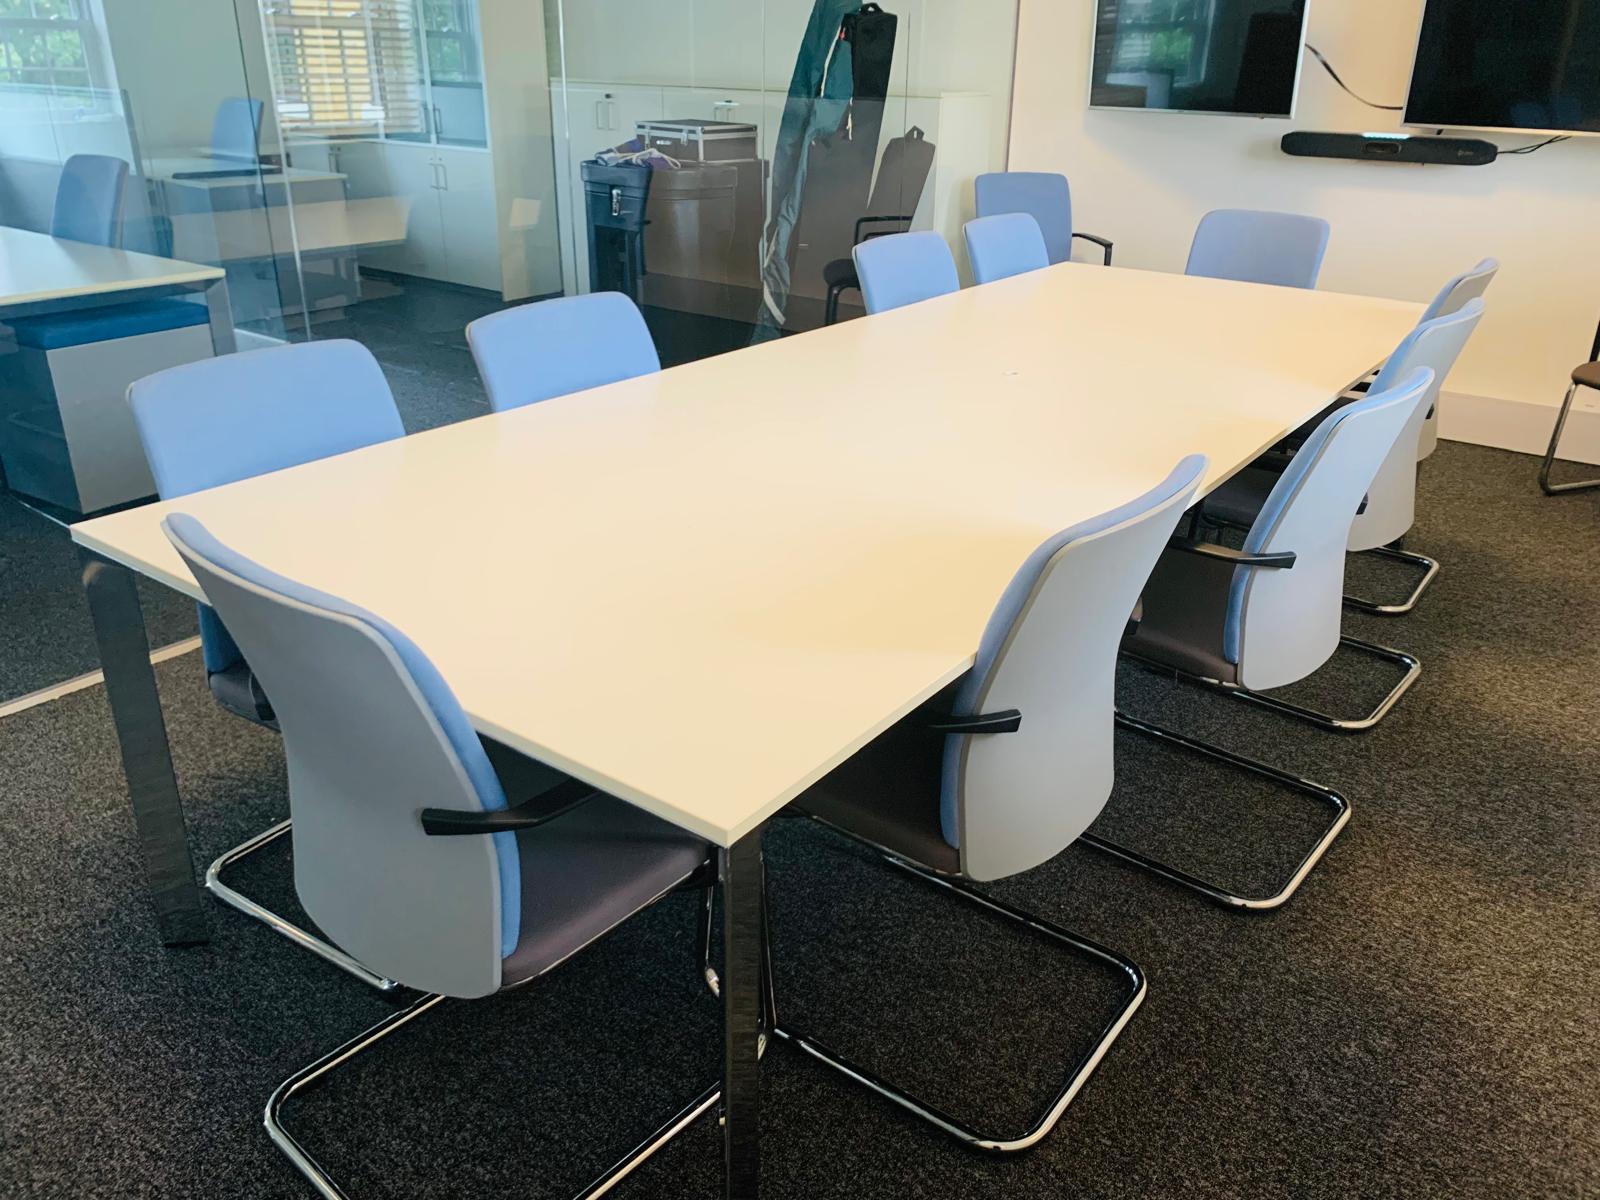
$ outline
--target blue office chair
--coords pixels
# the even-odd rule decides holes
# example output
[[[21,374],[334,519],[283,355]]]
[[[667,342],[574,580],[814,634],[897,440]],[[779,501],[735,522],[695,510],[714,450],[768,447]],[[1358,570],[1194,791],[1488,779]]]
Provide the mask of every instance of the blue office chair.
[[[255,163],[259,155],[259,134],[264,105],[260,99],[232,97],[221,101],[215,114],[210,143],[212,156]]]
[[[1202,510],[1208,518],[1220,511],[1246,527],[1242,552],[1209,542],[1189,543],[1164,555],[1145,593],[1141,624],[1126,644],[1130,654],[1268,708],[1335,730],[1355,732],[1371,728],[1388,713],[1420,674],[1420,665],[1409,655],[1341,635],[1346,550],[1381,470],[1397,449],[1411,455],[1416,425],[1436,382],[1432,369],[1413,366],[1402,376],[1389,375],[1367,398],[1333,409],[1280,471],[1266,466],[1248,468],[1206,497]],[[1266,693],[1312,676],[1342,644],[1405,668],[1403,677],[1370,715],[1341,720]],[[1267,492],[1253,509],[1240,499]]]
[[[942,235],[932,231],[917,231],[874,238],[855,246],[852,252],[866,310],[871,315],[958,291],[960,284],[954,259]]]
[[[597,292],[515,306],[478,319],[467,325],[466,336],[493,411],[505,411],[563,395],[657,372],[661,365],[651,334],[638,308],[628,296],[617,292]]]
[[[1389,357],[1368,394],[1397,386],[1399,381],[1426,367],[1432,379],[1424,402],[1376,473],[1350,531],[1348,550],[1397,561],[1419,569],[1423,573],[1407,598],[1395,603],[1382,603],[1355,596],[1345,596],[1346,605],[1381,616],[1397,616],[1412,612],[1441,569],[1436,559],[1402,548],[1398,544],[1414,524],[1419,455],[1417,449],[1428,413],[1437,407],[1440,390],[1481,319],[1485,302],[1478,297],[1451,314],[1434,318],[1415,327]],[[1205,500],[1205,514],[1213,522],[1247,528],[1262,508],[1287,460],[1282,455],[1270,455],[1234,477]]]
[[[1330,225],[1323,219],[1295,214],[1253,210],[1225,209],[1207,213],[1197,227],[1185,273],[1189,275],[1302,288],[1315,288],[1330,234]]]
[[[297,1093],[449,997],[475,999],[527,985],[674,890],[715,886],[715,858],[708,844],[624,802],[567,778],[508,803],[507,787],[438,669],[406,635],[368,611],[279,575],[222,544],[191,516],[173,512],[162,525],[204,592],[259,668],[276,704],[289,769],[296,892],[308,913],[353,959],[426,994],[286,1081],[270,1097],[264,1120],[274,1142],[323,1197],[345,1194],[282,1122],[282,1109]],[[615,1180],[718,1101],[715,1083],[601,1178]]]
[[[251,351],[179,366],[141,379],[129,387],[128,400],[161,499],[169,499],[398,438],[405,432],[384,375],[369,351],[354,341],[330,340]],[[277,728],[276,707],[254,669],[213,607],[200,605],[199,620],[204,665],[210,689],[222,708],[253,723]],[[377,988],[391,991],[396,984],[371,972],[337,948],[229,887],[222,879],[223,870],[288,833],[292,825],[286,820],[215,859],[206,873],[206,888],[226,903]]]
[[[1037,221],[1027,213],[1011,213],[976,219],[965,224],[964,235],[975,281],[982,284],[1045,268],[1051,264]]]
[[[1240,549],[1191,537],[1174,542],[1161,556],[1144,591],[1138,625],[1123,639],[1124,651],[1141,662],[1277,711],[1348,732],[1372,727],[1419,677],[1420,665],[1410,656],[1344,636],[1341,628],[1345,549],[1351,525],[1375,474],[1420,413],[1433,381],[1431,372],[1419,368],[1394,385],[1328,414],[1274,483],[1267,501],[1246,532]],[[1084,835],[1085,843],[1184,886],[1232,909],[1260,911],[1279,907],[1294,894],[1350,819],[1349,802],[1330,789],[1190,739],[1186,745],[1327,802],[1335,817],[1277,894],[1251,898],[1095,834]],[[1299,681],[1319,670],[1343,644],[1404,666],[1406,674],[1372,715],[1359,721],[1340,721],[1266,693]]]
[[[51,233],[54,237],[113,248],[120,243],[129,167],[123,159],[103,155],[78,154],[69,157],[63,165],[58,183],[52,216]]]
[[[977,216],[981,218],[1010,213],[1025,213],[1033,217],[1041,229],[1051,264],[1071,261],[1073,239],[1085,240],[1102,248],[1104,265],[1112,265],[1113,243],[1103,237],[1074,230],[1070,186],[1065,176],[1053,173],[1024,172],[983,173],[975,179],[975,199]]]
[[[1051,1131],[1142,1001],[1146,987],[1140,969],[1128,959],[970,887],[971,882],[1005,879],[1048,862],[1081,836],[1105,805],[1113,783],[1114,695],[1118,643],[1148,575],[1205,473],[1206,459],[1191,455],[1148,494],[1050,537],[1032,552],[1001,595],[978,643],[971,671],[796,798],[794,808],[881,852],[892,865],[1031,931],[1055,945],[1117,972],[1126,987],[1121,1004],[1029,1127],[1003,1133],[983,1132],[863,1069],[781,1019],[775,996],[768,999],[776,1034],[973,1147],[1000,1152],[1026,1149]]]

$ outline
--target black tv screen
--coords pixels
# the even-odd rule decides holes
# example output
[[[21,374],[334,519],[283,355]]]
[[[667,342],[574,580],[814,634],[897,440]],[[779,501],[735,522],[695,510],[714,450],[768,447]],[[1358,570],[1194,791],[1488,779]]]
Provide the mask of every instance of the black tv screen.
[[[1291,117],[1296,97],[1307,0],[1097,0],[1090,106],[1280,117]]]
[[[1427,0],[1405,112],[1405,121],[1411,125],[1499,130],[1600,132],[1600,0]]]

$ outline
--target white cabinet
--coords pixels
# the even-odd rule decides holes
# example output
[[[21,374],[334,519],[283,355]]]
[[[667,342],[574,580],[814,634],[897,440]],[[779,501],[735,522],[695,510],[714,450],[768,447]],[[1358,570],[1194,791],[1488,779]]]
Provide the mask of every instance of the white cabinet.
[[[492,160],[486,151],[395,141],[358,141],[341,144],[336,153],[352,199],[399,198],[407,207],[405,242],[364,252],[362,262],[379,269],[499,292],[502,284]]]

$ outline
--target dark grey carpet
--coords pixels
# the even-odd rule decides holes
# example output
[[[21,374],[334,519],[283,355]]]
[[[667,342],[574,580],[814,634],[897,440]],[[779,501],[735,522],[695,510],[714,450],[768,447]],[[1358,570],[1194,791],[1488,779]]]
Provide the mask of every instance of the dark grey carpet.
[[[1528,457],[1446,444],[1427,466],[1414,545],[1447,565],[1419,612],[1405,620],[1349,619],[1350,630],[1417,652],[1427,672],[1387,725],[1361,738],[1339,738],[1128,668],[1124,707],[1341,787],[1356,805],[1348,832],[1289,908],[1269,917],[1235,916],[1081,848],[996,892],[1131,955],[1149,972],[1150,998],[1054,1134],[1030,1154],[999,1159],[974,1155],[780,1044],[764,1064],[764,1177],[769,1197],[1569,1197],[1600,1194],[1600,966],[1600,747],[1594,730],[1600,691],[1600,496],[1542,499]],[[216,907],[211,947],[161,951],[141,891],[107,710],[97,688],[0,724],[0,931],[0,1195],[26,1197],[310,1195],[260,1130],[260,1108],[278,1080],[383,1015],[386,1002],[236,914]],[[716,1073],[718,1010],[694,977],[691,896],[673,898],[526,992],[438,1009],[296,1109],[291,1120],[355,1196],[567,1195]],[[878,866],[818,830],[780,822],[769,835],[784,1016],[960,1111],[1008,1127],[1024,1119],[1106,1010],[1106,978]],[[1268,885],[1314,828],[1301,804],[1132,738],[1103,830],[1246,884]],[[214,708],[188,655],[159,671],[195,842],[206,857],[279,818],[286,807],[280,745]],[[618,1197],[714,1196],[721,1176],[717,1127],[706,1121],[617,1189]],[[1340,661],[1313,690],[1356,710],[1387,686],[1382,671]],[[272,853],[237,876],[265,897],[285,897],[287,853]]]
[[[0,490],[0,703],[99,668],[99,661],[87,605],[81,589],[79,560],[67,529]],[[167,589],[141,580],[140,592],[152,647],[160,647],[196,634],[193,603]]]

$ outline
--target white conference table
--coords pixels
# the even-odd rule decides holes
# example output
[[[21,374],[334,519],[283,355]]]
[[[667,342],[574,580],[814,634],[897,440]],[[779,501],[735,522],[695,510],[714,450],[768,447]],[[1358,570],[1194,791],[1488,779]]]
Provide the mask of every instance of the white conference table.
[[[202,293],[207,307],[214,354],[233,353],[235,341],[224,270],[218,267],[73,241],[32,231],[0,226],[0,320],[43,313],[95,307],[111,303],[197,292]]]
[[[725,893],[725,1103],[729,1195],[754,1195],[761,829],[796,794],[970,667],[984,622],[1017,566],[1046,536],[1143,493],[1189,452],[1209,455],[1207,492],[1322,409],[1390,352],[1421,314],[1417,304],[1067,263],[937,300],[74,526],[157,908],[169,943],[204,939],[205,932],[131,571],[199,597],[201,593],[158,526],[167,511],[192,512],[225,542],[279,572],[377,611],[412,636],[439,667],[478,730],[708,839],[722,849]]]

